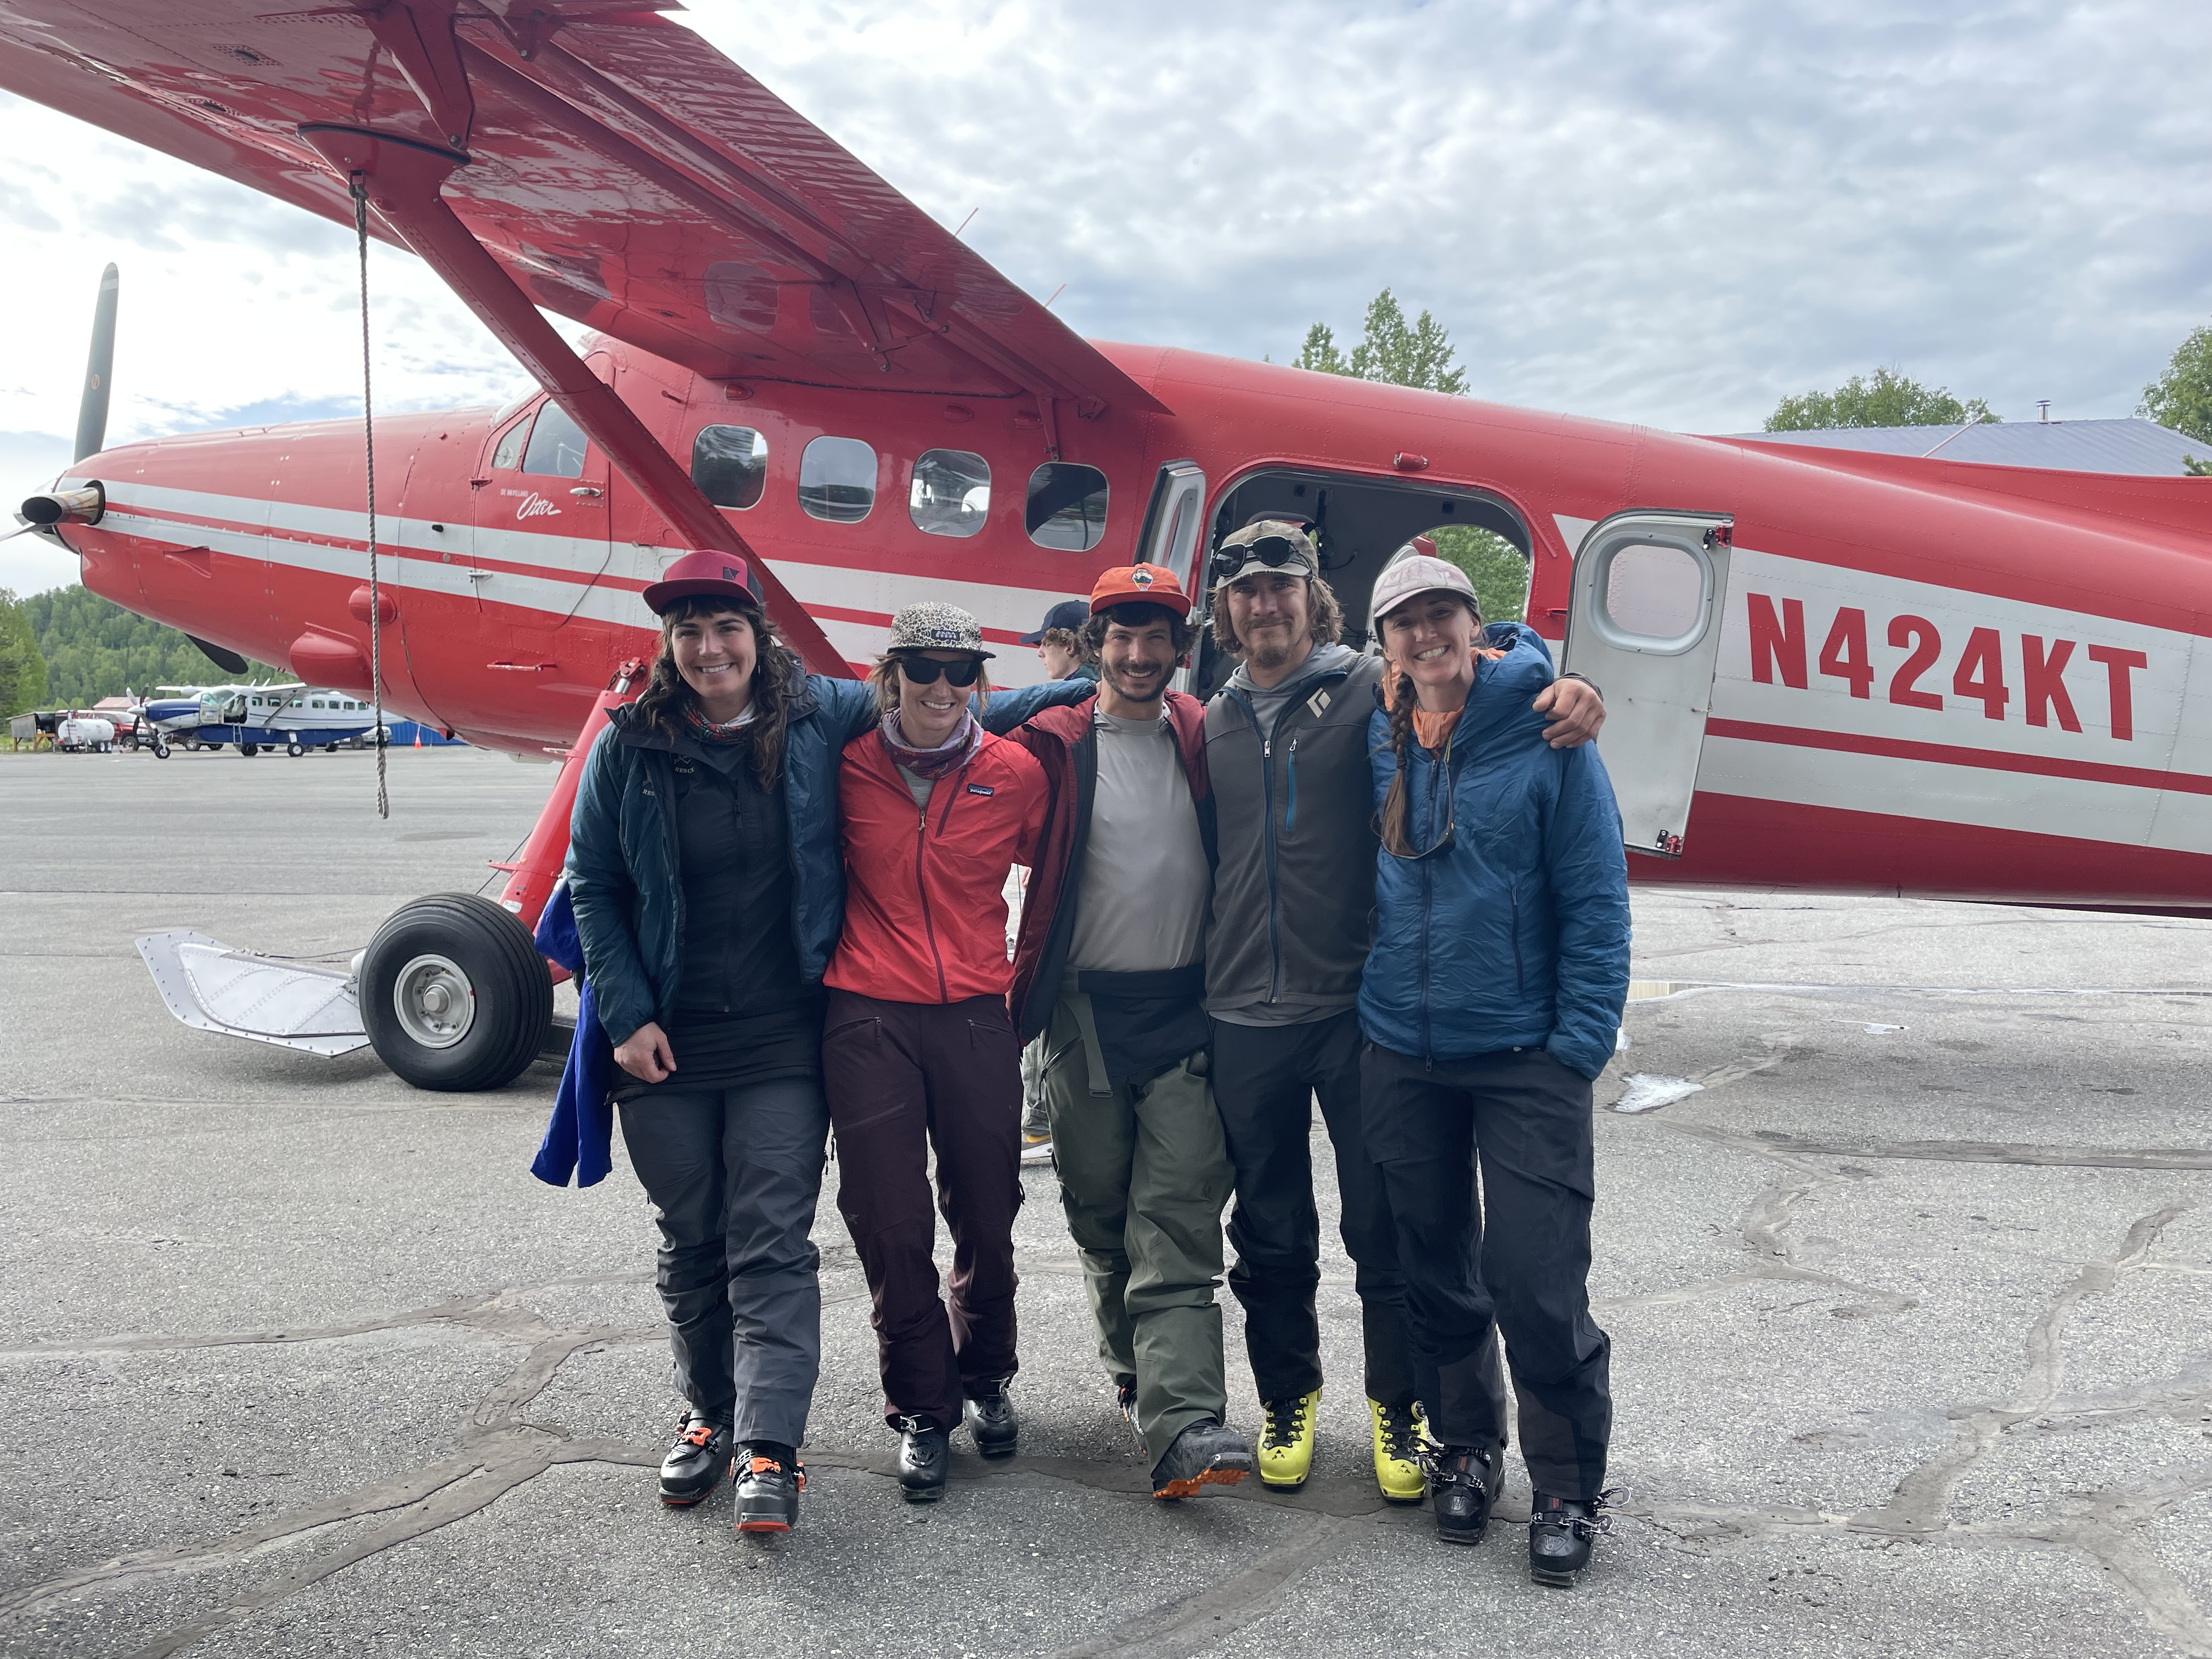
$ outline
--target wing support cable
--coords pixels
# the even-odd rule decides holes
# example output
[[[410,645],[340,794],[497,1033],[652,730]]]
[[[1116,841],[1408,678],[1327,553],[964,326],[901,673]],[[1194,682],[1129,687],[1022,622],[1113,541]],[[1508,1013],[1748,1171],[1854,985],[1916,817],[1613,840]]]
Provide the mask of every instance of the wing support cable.
[[[310,123],[299,134],[342,179],[358,178],[374,211],[451,289],[669,523],[686,547],[743,556],[759,575],[769,614],[812,672],[851,678],[853,670],[812,617],[616,392],[592,373],[441,198],[445,179],[471,159],[461,152],[368,128]]]
[[[362,332],[367,534],[369,601],[370,660],[377,774],[377,808],[380,819],[390,817],[386,774],[387,750],[381,695],[380,627],[382,611],[380,593],[374,453],[374,449],[368,274],[368,195],[364,176],[356,172],[348,179],[357,237]]]

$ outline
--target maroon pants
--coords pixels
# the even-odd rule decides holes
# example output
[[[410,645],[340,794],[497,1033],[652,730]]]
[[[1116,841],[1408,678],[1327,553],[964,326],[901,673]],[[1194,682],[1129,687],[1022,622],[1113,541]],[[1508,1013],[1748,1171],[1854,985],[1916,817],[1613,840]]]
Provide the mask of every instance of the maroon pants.
[[[830,993],[822,1055],[840,1180],[836,1201],[854,1239],[871,1290],[887,1419],[925,1418],[948,1430],[961,1423],[963,1399],[984,1382],[1012,1376],[1017,1369],[1012,1225],[1024,1195],[1019,1175],[1021,1095],[1019,1046],[1002,998],[981,997],[945,1005],[890,1002],[834,989]],[[937,1197],[955,1246],[945,1299],[939,1298],[928,1160],[933,1146],[937,1158]]]

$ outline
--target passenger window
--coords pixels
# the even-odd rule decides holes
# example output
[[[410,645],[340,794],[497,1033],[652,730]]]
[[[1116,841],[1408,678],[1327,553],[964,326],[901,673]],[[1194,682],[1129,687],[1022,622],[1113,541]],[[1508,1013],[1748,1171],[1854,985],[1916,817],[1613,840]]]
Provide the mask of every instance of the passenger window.
[[[492,458],[491,465],[495,470],[512,471],[519,467],[532,422],[526,418],[518,422],[500,437]]]
[[[960,538],[973,536],[981,529],[989,508],[990,472],[988,462],[975,453],[937,449],[926,452],[914,465],[908,509],[914,524],[925,533]]]
[[[1603,607],[1607,621],[1623,635],[1653,642],[1675,642],[1696,633],[1702,617],[1706,576],[1698,561],[1681,548],[1633,542],[1611,550],[1605,582]]]
[[[712,425],[702,428],[695,440],[691,465],[692,479],[716,506],[738,509],[748,508],[757,504],[763,494],[769,447],[763,436],[754,429],[734,426]]]
[[[833,522],[853,523],[865,520],[872,507],[878,459],[873,449],[864,441],[846,438],[824,436],[811,440],[802,454],[798,496],[803,509],[811,517]]]
[[[520,469],[526,473],[575,478],[582,476],[586,441],[580,428],[560,404],[550,400],[540,409]]]
[[[1038,467],[1030,478],[1024,523],[1030,539],[1038,545],[1064,550],[1089,551],[1103,538],[1108,508],[1109,486],[1105,476],[1095,468],[1078,464],[1052,461]]]

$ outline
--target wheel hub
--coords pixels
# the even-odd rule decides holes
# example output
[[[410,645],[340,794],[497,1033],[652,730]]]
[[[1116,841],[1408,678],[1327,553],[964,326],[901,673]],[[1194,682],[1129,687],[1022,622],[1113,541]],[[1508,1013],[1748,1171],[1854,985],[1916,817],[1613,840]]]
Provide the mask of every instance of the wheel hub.
[[[429,952],[412,958],[402,968],[394,982],[392,995],[395,1014],[410,1040],[429,1048],[447,1048],[462,1041],[472,1025],[477,1007],[473,988],[465,972],[450,957]]]

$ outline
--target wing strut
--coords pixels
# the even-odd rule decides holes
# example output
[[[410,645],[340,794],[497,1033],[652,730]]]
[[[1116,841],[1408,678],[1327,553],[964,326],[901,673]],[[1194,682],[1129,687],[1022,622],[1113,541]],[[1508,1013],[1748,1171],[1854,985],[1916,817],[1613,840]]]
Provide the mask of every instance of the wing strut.
[[[781,633],[814,672],[850,678],[852,669],[812,618],[611,387],[597,378],[444,202],[441,192],[445,179],[470,159],[458,151],[369,129],[318,124],[301,126],[300,135],[343,179],[362,179],[378,215],[436,272],[692,548],[742,555],[760,577],[768,609]]]

